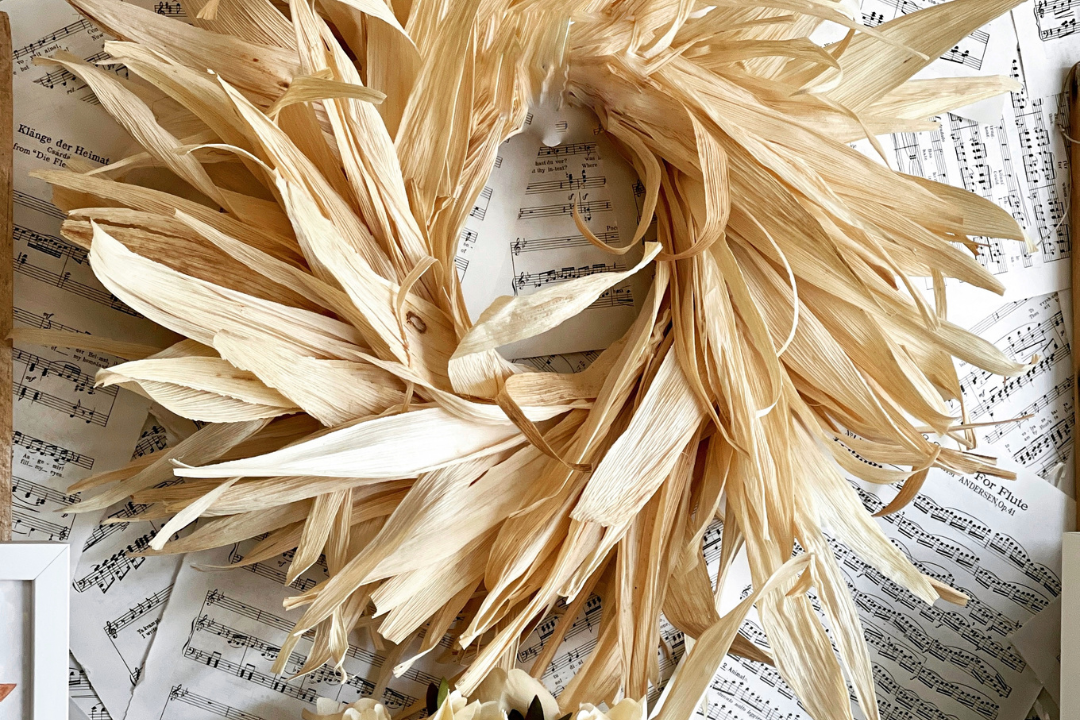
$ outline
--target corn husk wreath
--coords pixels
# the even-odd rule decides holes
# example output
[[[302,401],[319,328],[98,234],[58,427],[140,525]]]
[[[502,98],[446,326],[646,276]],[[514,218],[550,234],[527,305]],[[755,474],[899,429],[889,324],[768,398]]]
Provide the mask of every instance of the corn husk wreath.
[[[843,475],[904,486],[889,512],[912,499],[933,467],[1006,476],[974,452],[972,428],[947,403],[961,400],[953,357],[995,373],[1014,374],[1022,368],[945,318],[945,278],[1003,291],[975,259],[975,236],[1025,239],[1010,214],[974,194],[892,171],[847,144],[880,133],[931,129],[931,116],[1015,88],[1008,78],[913,80],[914,73],[1019,0],[955,0],[866,29],[840,0],[394,0],[184,1],[192,26],[113,0],[71,0],[116,39],[105,47],[131,80],[63,54],[47,60],[81,77],[143,150],[108,166],[40,172],[69,216],[62,233],[85,248],[100,281],[127,305],[186,338],[169,348],[115,347],[129,362],[100,372],[99,384],[130,387],[180,415],[210,424],[162,455],[78,483],[74,490],[101,488],[77,509],[96,512],[130,495],[169,521],[152,545],[159,552],[191,552],[261,536],[245,563],[296,550],[289,581],[325,554],[331,578],[287,603],[304,611],[289,642],[315,631],[307,671],[344,658],[349,631],[364,626],[389,646],[399,669],[451,632],[464,671],[454,682],[464,697],[513,664],[518,644],[562,598],[568,611],[531,671],[538,678],[589,593],[600,594],[605,609],[595,651],[558,700],[563,709],[644,696],[658,680],[659,614],[696,640],[658,713],[665,720],[689,718],[727,651],[774,663],[815,719],[852,717],[845,673],[867,717],[877,718],[871,663],[854,605],[822,528],[925,601],[965,602],[962,594],[921,573],[881,534]],[[596,275],[496,303],[470,323],[454,268],[457,238],[504,140],[520,128],[531,103],[562,101],[590,105],[646,186],[646,204],[635,245],[655,220],[658,242],[646,243],[643,262],[625,272]],[[646,266],[656,274],[634,325],[587,370],[572,376],[527,372],[499,357],[495,348],[542,333],[589,306],[605,290]],[[756,590],[725,617],[716,610],[726,570],[744,547]],[[702,555],[702,535],[716,516],[724,520],[720,577],[709,577]],[[755,602],[771,649],[761,651],[736,633]],[[824,20],[851,28],[845,39],[822,50],[807,37]],[[813,586],[835,636],[836,651],[804,591]],[[915,275],[934,279],[933,304],[911,286]],[[929,431],[952,438],[962,450],[926,439]],[[198,520],[195,532],[166,544],[167,537]],[[77,343],[56,333],[37,341]],[[608,249],[575,215],[581,232]]]

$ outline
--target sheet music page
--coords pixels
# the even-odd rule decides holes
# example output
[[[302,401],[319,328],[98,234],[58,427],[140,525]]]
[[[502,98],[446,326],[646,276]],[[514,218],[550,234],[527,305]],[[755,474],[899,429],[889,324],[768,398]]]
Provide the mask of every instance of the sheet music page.
[[[69,655],[69,681],[68,690],[71,704],[89,720],[112,720],[104,704],[98,696],[83,668],[78,663],[73,656]]]
[[[475,320],[498,296],[530,294],[553,285],[597,273],[620,271],[633,266],[642,256],[639,247],[620,257],[593,246],[578,230],[571,214],[574,202],[588,228],[606,244],[619,248],[633,240],[644,192],[631,166],[619,155],[589,109],[567,105],[558,110],[537,107],[527,117],[522,131],[503,144],[487,183],[467,221],[461,237],[456,262],[469,315]],[[610,289],[580,315],[539,336],[500,349],[509,358],[603,349],[622,335],[631,324],[648,290],[649,274],[644,271]]]
[[[98,166],[124,155],[133,143],[97,105],[91,93],[71,76],[32,65],[32,59],[64,49],[86,58],[98,58],[104,36],[62,0],[5,0],[4,9],[11,17],[14,54],[14,284],[15,326],[58,329],[104,335],[115,339],[144,342],[164,341],[169,335],[133,312],[108,293],[94,278],[85,252],[58,237],[63,213],[49,202],[50,192],[43,182],[27,177],[31,170],[63,168],[71,159]],[[93,388],[95,370],[117,363],[120,359],[97,353],[17,344],[14,351],[14,384],[13,533],[18,540],[66,540],[72,544],[72,568],[76,568],[80,551],[98,518],[64,513],[76,498],[67,494],[67,487],[77,479],[127,463],[144,422],[148,401],[118,388]]]
[[[89,535],[73,582],[70,601],[72,617],[70,647],[73,655],[80,661],[111,717],[120,720],[124,717],[134,687],[139,677],[182,559],[178,556],[130,557],[134,553],[148,548],[150,541],[164,523],[164,519],[140,521],[138,517],[150,507],[129,501],[120,503],[106,511],[103,521]],[[147,421],[134,453],[135,459],[160,451],[168,446],[165,429],[152,416]]]
[[[305,663],[314,633],[308,633],[291,653],[284,675],[274,676],[270,669],[302,609],[286,612],[282,606],[283,600],[328,578],[323,560],[287,587],[283,586],[291,554],[226,572],[197,569],[226,565],[241,558],[251,542],[185,556],[145,665],[145,671],[128,708],[128,716],[134,720],[199,720],[230,716],[247,720],[296,720],[304,709],[314,711],[316,697],[328,697],[348,704],[372,693],[386,656],[367,645],[351,645],[344,664],[348,677],[343,685],[341,675],[329,664],[301,678],[288,680]],[[455,666],[444,666],[441,674],[428,673],[415,665],[381,694],[381,701],[392,714],[424,697],[428,684],[456,674]]]
[[[964,609],[941,601],[929,606],[870,567],[844,545],[830,538],[858,609],[873,662],[881,717],[894,719],[923,718],[930,720],[1017,720],[1024,718],[1043,685],[1032,668],[1052,661],[1058,652],[1052,642],[1033,643],[1028,657],[1020,654],[1010,641],[1011,634],[1049,605],[1060,592],[1060,549],[1058,528],[1070,526],[1074,503],[1049,484],[1029,474],[1012,484],[988,478],[963,479],[936,470],[924,490],[907,509],[878,521],[886,534],[926,573],[950,583],[972,597]],[[810,718],[775,668],[728,655],[711,684],[701,716],[711,720],[792,720]],[[542,679],[552,692],[559,693],[595,647],[602,609],[595,595],[573,621],[562,646]],[[554,630],[556,614],[544,620],[519,650],[518,663],[528,668]],[[683,653],[683,636],[664,621],[661,635],[671,652],[660,654],[661,677],[666,679]],[[749,571],[743,558],[733,567],[724,602],[724,612],[749,592]],[[704,551],[710,573],[716,575],[723,525],[717,521],[705,534]],[[857,492],[872,513],[884,506],[897,490],[860,484]],[[739,632],[762,646],[768,646],[756,614],[752,613]],[[649,704],[654,706],[660,689],[650,688]],[[853,703],[856,718],[863,717]]]
[[[1061,629],[1062,625],[1061,598],[1056,598],[1045,610],[1037,615],[1010,636],[1010,640],[1031,666],[1037,677],[1056,704],[1060,707],[1061,701]],[[1048,648],[1053,652],[1045,652]]]

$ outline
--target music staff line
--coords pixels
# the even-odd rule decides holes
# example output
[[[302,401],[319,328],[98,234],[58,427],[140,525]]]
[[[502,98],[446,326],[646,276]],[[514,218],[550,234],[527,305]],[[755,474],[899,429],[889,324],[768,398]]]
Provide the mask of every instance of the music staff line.
[[[589,177],[585,169],[581,169],[580,177],[576,177],[571,173],[567,173],[565,179],[555,180],[542,180],[530,182],[526,187],[525,194],[532,195],[571,190],[579,190],[606,187],[606,176]]]
[[[951,560],[960,568],[970,573],[979,584],[1033,614],[1040,612],[1048,602],[1047,598],[1028,586],[1000,579],[993,571],[981,565],[979,557],[955,543],[923,530],[920,525],[907,517],[904,510],[883,518],[895,526],[901,534]],[[1006,562],[1038,582],[1055,598],[1060,592],[1060,577],[1041,564],[1021,560],[1028,556],[1018,542],[1003,533],[989,535],[990,529],[967,515],[943,508],[930,498],[920,494],[915,501],[925,508],[935,507],[940,509],[941,515],[951,518],[948,525],[976,539],[982,536],[981,544]],[[860,492],[867,508],[883,506],[883,502],[875,496]],[[953,578],[941,578],[951,583]],[[929,511],[916,508],[930,515]]]
[[[157,2],[154,7],[154,12],[161,15],[178,18],[185,18],[186,14],[180,2],[178,1],[165,1]]]
[[[480,194],[476,204],[470,212],[470,216],[481,221],[485,219],[487,210],[493,193],[493,188],[489,186],[485,186]]]
[[[517,274],[512,281],[512,285],[515,295],[525,287],[533,287],[538,289],[547,284],[555,284],[603,273],[625,271],[625,265],[617,260],[610,264],[600,263],[576,267],[566,267],[529,273],[523,271]]]
[[[564,642],[599,625],[602,610],[599,596],[591,595],[586,602],[583,614],[579,617],[574,619],[564,635]],[[519,662],[524,663],[536,657],[544,647],[554,631],[558,623],[564,620],[562,615],[556,614],[543,620],[536,628],[537,641],[519,650],[517,657]]]
[[[146,562],[146,557],[129,555],[147,550],[155,532],[150,532],[136,539],[130,544],[99,563],[95,563],[87,574],[73,582],[73,588],[78,592],[82,593],[93,587],[100,589],[103,594],[107,593],[114,583],[123,581],[128,574],[142,566]]]
[[[545,146],[538,149],[537,158],[553,158],[566,157],[583,154],[597,154],[597,143],[593,142],[579,142],[577,143],[570,143],[552,146]]]
[[[95,28],[90,21],[84,18],[80,19],[57,30],[25,46],[13,50],[13,60],[17,61],[23,58],[30,58],[50,53],[57,49],[53,46],[61,40],[68,38],[83,32],[89,32]]]
[[[257,669],[253,663],[240,664],[226,659],[217,651],[208,652],[192,645],[190,641],[183,650],[183,657],[193,660],[213,669],[235,676],[284,695],[313,705],[319,694],[314,687],[305,688],[281,677]],[[381,699],[388,709],[396,710],[415,704],[416,698],[387,687]],[[340,683],[341,673],[327,664],[318,670],[328,671],[321,673],[317,671],[304,677],[301,683]],[[344,684],[353,687],[361,697],[369,695],[374,691],[375,685],[369,680],[353,675]]]
[[[34,80],[35,83],[47,88],[52,89],[59,87],[66,87],[70,82],[77,90],[89,87],[68,69],[60,67]],[[120,63],[100,64],[111,59],[110,55],[103,50],[85,59],[86,62],[106,71],[112,72],[125,78],[129,77],[128,69]]]
[[[139,316],[136,312],[117,298],[106,291],[86,285],[71,279],[71,272],[56,273],[28,262],[28,257],[26,253],[20,253],[13,259],[14,271],[97,303],[132,316]]]
[[[905,588],[886,577],[844,546],[830,539],[830,544],[848,578],[848,586],[857,605],[866,613],[891,624],[899,612],[892,607],[900,606],[936,627],[947,627],[977,650],[999,660],[1006,667],[1021,672],[1026,664],[1022,657],[1012,648],[991,637],[990,632],[996,632],[1003,640],[1020,625],[974,597],[963,610],[927,605]],[[851,578],[851,572],[856,577],[862,576],[878,587],[889,600],[882,600],[857,588]],[[925,572],[925,566],[916,560],[916,566]],[[976,624],[982,625],[986,630],[979,629]]]
[[[164,605],[168,600],[173,586],[170,585],[135,605],[119,616],[106,622],[103,629],[109,637],[116,639],[121,631],[138,621],[142,617],[153,610]]]
[[[210,590],[204,601],[204,607],[219,606],[236,614],[287,633],[292,631],[293,623],[285,619],[230,597],[218,590]],[[384,656],[350,643],[345,655],[367,664],[374,668],[381,668],[385,660]],[[436,677],[412,667],[402,675],[424,685],[438,681]],[[264,656],[271,660],[276,658],[280,648],[266,643],[258,638],[254,638],[253,642],[262,643],[266,646],[259,646],[260,653],[267,652]],[[307,661],[305,656],[294,653],[290,656],[290,662],[295,664],[297,670]],[[235,642],[241,643],[246,642],[243,638],[251,637],[237,631],[232,631]],[[314,639],[314,631],[310,631],[301,636],[309,641]],[[200,617],[209,619],[209,615],[205,613]],[[233,630],[221,625],[227,630]]]
[[[167,439],[165,429],[157,425],[153,425],[150,429],[143,432],[139,440],[133,453],[133,459],[149,455],[167,448]]]
[[[59,272],[55,272],[31,260],[27,252],[17,252],[13,262],[15,271],[28,277],[57,287],[61,289],[89,300],[133,316],[139,316],[136,312],[114,296],[103,289],[84,284],[72,279],[72,272],[66,267],[70,261],[80,266],[86,266],[88,262],[88,255],[87,251],[72,245],[59,238],[49,236],[15,224],[13,231],[13,239],[18,243],[25,243],[28,248],[39,252],[62,262]]]
[[[1060,362],[1070,357],[1070,347],[1059,336],[1062,324],[1061,313],[1056,313],[1053,317],[1028,328],[1006,343],[996,343],[1006,355],[1019,362],[1026,362],[1034,355],[1038,355],[1038,360],[1021,375],[1007,378],[1000,387],[994,388],[985,399],[969,408],[978,418],[986,414],[1003,401],[1025,386],[1033,383],[1035,379],[1048,372]],[[981,369],[974,369],[961,378],[961,388],[971,394],[976,392],[996,377]]]
[[[81,400],[73,403],[54,395],[27,386],[20,382],[14,382],[13,387],[13,393],[17,401],[27,400],[32,403],[36,403],[68,415],[72,419],[77,418],[84,421],[88,424],[93,424],[106,427],[109,417],[109,413],[103,413],[82,406]]]
[[[1052,407],[1059,398],[1071,398],[1073,379],[1070,375],[1055,386],[1049,391],[1030,404],[1024,407],[1019,413],[1019,417],[1033,416],[1048,407]],[[986,442],[990,444],[996,443],[1015,429],[1021,426],[1021,420],[1007,422],[996,425],[992,431],[986,435]]]
[[[569,235],[567,236],[555,236],[529,239],[519,238],[510,243],[510,251],[513,256],[519,256],[525,253],[548,251],[588,246],[592,244],[583,235]],[[608,231],[596,233],[597,238],[609,245],[614,245],[619,239],[618,231]]]
[[[916,496],[913,506],[933,519],[943,522],[977,540],[981,540],[988,549],[1029,578],[1037,582],[1055,597],[1061,593],[1061,580],[1059,575],[1046,566],[1033,561],[1021,543],[1005,533],[997,532],[990,534],[990,528],[963,512],[943,507],[928,496],[920,494]]]
[[[176,685],[171,690],[166,705],[174,700],[211,713],[230,720],[264,720],[259,716],[255,715],[191,692],[181,685]]]
[[[88,470],[92,470],[95,462],[94,458],[28,435],[16,429],[13,434],[12,442],[15,446],[22,447],[35,454],[54,459],[60,467],[69,463]]]
[[[1077,30],[1077,10],[1080,6],[1080,0],[1035,0],[1033,9],[1040,38],[1044,42],[1051,40],[1056,40],[1074,34]]]
[[[531,220],[562,216],[572,216],[574,207],[573,203],[560,204],[526,207],[519,208],[517,220]],[[592,200],[577,203],[578,214],[586,221],[590,221],[594,212],[611,212],[613,208],[609,200]]]
[[[40,533],[46,536],[46,539],[62,541],[67,539],[70,533],[70,527],[61,525],[44,520],[34,512],[25,510],[17,504],[13,508],[12,515],[13,519],[12,528],[14,534],[23,535],[29,535],[34,532]]]
[[[121,521],[126,519],[133,518],[145,511],[150,505],[136,504],[129,501],[123,507],[107,516],[92,532],[88,537],[83,548],[84,552],[114,534],[122,531],[129,527],[130,523]]]
[[[18,499],[30,506],[39,507],[49,503],[63,507],[68,507],[77,503],[80,498],[76,495],[69,495],[18,476],[13,476],[11,492],[13,497]]]
[[[91,334],[85,331],[53,321],[54,313],[43,313],[39,314],[31,312],[16,306],[14,309],[14,321],[38,329],[57,330],[68,332],[84,334]]]
[[[875,684],[879,692],[878,704],[881,720],[955,720],[956,716],[944,713],[938,706],[921,698],[916,692],[900,685],[884,667],[877,663],[873,663],[873,669]],[[892,697],[893,702],[882,699],[881,695]]]
[[[93,376],[84,372],[80,366],[72,362],[66,362],[58,360],[51,360],[16,347],[13,350],[13,362],[26,366],[23,373],[28,374],[39,371],[37,379],[52,377],[72,382],[75,386],[74,392],[85,392],[90,395],[101,395],[115,398],[119,390],[114,386],[95,388]]]
[[[13,202],[26,208],[60,220],[67,220],[67,214],[51,203],[22,191],[17,189],[13,191]]]

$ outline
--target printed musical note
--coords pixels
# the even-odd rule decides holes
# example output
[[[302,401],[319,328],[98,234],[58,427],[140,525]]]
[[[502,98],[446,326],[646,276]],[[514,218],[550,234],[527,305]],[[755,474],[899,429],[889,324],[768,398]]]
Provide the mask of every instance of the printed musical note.
[[[13,59],[17,60],[50,54],[59,48],[58,42],[81,33],[90,33],[93,29],[92,23],[85,19],[80,20],[64,26],[49,34],[13,51]]]
[[[153,9],[158,14],[170,17],[181,18],[185,18],[186,14],[180,2],[178,1],[163,1],[155,3]]]
[[[491,186],[485,186],[481,192],[476,205],[475,205],[469,216],[483,222],[492,197],[493,191]]]
[[[595,155],[598,150],[598,145],[594,142],[579,142],[573,143],[542,147],[538,150],[536,155],[538,159],[547,158],[559,158],[577,155]]]
[[[969,596],[965,607],[941,602],[929,605],[832,536],[826,538],[844,576],[858,612],[872,660],[881,717],[908,720],[917,718],[989,720],[1024,712],[1038,686],[1027,670],[1028,663],[1007,638],[1060,590],[1059,578],[1048,563],[1051,531],[1038,533],[1040,541],[1030,539],[1034,517],[1068,510],[1062,506],[1053,511],[1045,503],[1061,495],[1033,476],[1009,485],[973,477],[966,486],[959,477],[943,475],[933,478],[906,508],[877,520],[882,531],[923,573],[947,583]],[[774,668],[742,658],[727,657],[706,696],[703,716],[746,718],[805,718],[809,717]],[[896,489],[851,482],[867,510],[876,511],[887,505]],[[716,573],[723,523],[716,522],[707,529],[703,546],[711,573]],[[742,635],[760,647],[769,648],[769,639],[754,611],[739,629]],[[735,570],[739,597],[746,597],[753,589],[745,570]],[[824,619],[824,609],[813,588],[805,595],[814,611]],[[675,649],[678,632],[662,630],[662,634]]]
[[[25,535],[33,533],[37,533],[47,540],[62,541],[68,538],[70,531],[70,526],[64,526],[44,520],[35,513],[27,511],[17,505],[12,512],[12,531],[14,535]]]
[[[1061,467],[1061,482],[1068,482],[1072,472],[1065,460],[1070,451],[1074,427],[1070,344],[1065,333],[1065,325],[1057,293],[1052,293],[1006,304],[976,325],[977,331],[1015,361],[1030,364],[1020,375],[1003,378],[965,364],[960,365],[960,382],[969,419],[976,422],[993,420],[1001,423],[978,429],[977,434],[1006,466],[1030,468],[1044,478],[1055,476]],[[1015,418],[1014,422],[1000,422]]]
[[[634,172],[602,130],[598,118],[587,109],[569,107],[534,109],[523,130],[501,147],[493,169],[457,241],[456,262],[466,307],[474,319],[500,295],[532,293],[550,284],[587,276],[594,266],[611,265],[611,255],[591,243],[576,223],[583,221],[602,243],[621,249],[635,236],[645,190]],[[516,343],[506,350],[521,357],[594,350],[609,344],[632,322],[634,307],[644,297],[649,275],[641,273],[601,296],[585,312],[538,337]],[[636,247],[620,258],[620,268],[635,265],[640,251]]]
[[[535,273],[527,273],[523,272],[516,276],[512,282],[514,294],[527,287],[537,289],[545,285],[559,283],[581,278],[600,273],[621,271],[626,268],[619,260],[609,264],[599,263],[588,266],[553,269]]]
[[[258,671],[250,666],[246,667],[222,658],[219,652],[210,653],[189,645],[184,648],[183,653],[184,657],[204,664],[208,667],[233,675],[307,703],[314,704],[317,694],[313,688],[304,689],[295,685],[281,681],[271,674]]]
[[[571,373],[580,372],[588,367],[599,356],[599,352],[593,351],[557,355],[539,356],[527,358],[515,358],[514,363],[525,363],[537,370],[545,372],[558,372]]]
[[[78,502],[78,495],[67,495],[48,487],[25,479],[18,476],[12,476],[12,496],[26,504],[37,506],[41,506],[49,502],[62,506],[69,506]]]
[[[236,708],[189,691],[181,685],[176,685],[169,694],[169,703],[178,702],[200,709],[230,720],[264,720],[260,716],[240,710]]]
[[[90,533],[83,547],[84,552],[107,539],[111,536],[124,531],[129,527],[130,523],[118,522],[103,523]],[[150,506],[128,502],[118,510],[109,513],[106,518],[111,521],[123,518],[133,518],[146,510]]]
[[[117,638],[120,632],[154,610],[164,605],[167,601],[172,589],[172,585],[169,586],[155,593],[117,617],[106,622],[104,626],[105,632],[112,638]]]
[[[137,684],[128,713],[141,714],[143,706],[165,707],[164,719],[185,718],[195,707],[224,716],[228,709],[220,700],[245,697],[245,703],[229,701],[236,707],[266,715],[271,720],[299,715],[305,708],[310,711],[316,697],[329,697],[346,703],[375,694],[379,672],[392,662],[369,643],[349,644],[342,668],[324,663],[301,676],[294,676],[308,664],[316,632],[307,630],[295,645],[283,650],[297,616],[295,611],[281,611],[282,600],[294,591],[281,587],[282,580],[249,573],[203,573],[184,563],[176,579],[146,665],[158,668]],[[414,705],[430,683],[440,678],[418,663],[379,691],[381,703],[394,712]],[[213,551],[202,559],[217,566],[242,558],[253,546],[252,542]],[[308,581],[327,578],[325,568],[318,563],[300,577]],[[264,564],[271,569],[287,569],[289,558],[281,556]],[[271,670],[281,654],[285,672],[278,675]],[[449,647],[449,638],[444,638],[444,647]]]
[[[24,227],[16,225],[14,229],[14,238],[17,246],[34,250],[48,258],[56,260],[59,264],[45,260],[39,260],[26,252],[17,251],[14,260],[14,271],[24,276],[59,288],[74,295],[132,316],[138,316],[136,312],[99,286],[95,287],[78,281],[72,278],[72,271],[68,267],[68,263],[72,263],[76,266],[87,266],[87,252],[58,238],[45,235]],[[50,270],[50,264],[56,267]]]
[[[600,295],[593,303],[588,306],[587,310],[592,310],[615,307],[632,307],[634,303],[632,288],[628,285],[612,287]]]
[[[565,179],[549,180],[540,180],[531,182],[526,186],[525,194],[529,195],[563,191],[605,187],[607,182],[605,176],[599,175],[590,177],[584,168],[577,177],[572,173],[567,173]]]
[[[867,26],[876,27],[886,22],[937,4],[937,0],[862,0],[860,8],[863,22]],[[985,29],[977,29],[943,54],[940,58],[944,62],[962,65],[974,71],[982,70],[992,38]]]
[[[455,266],[459,272],[459,280],[463,280],[465,276],[469,263],[468,259],[461,256],[456,256],[454,262]]]
[[[1035,0],[1033,6],[1034,14],[1039,33],[1040,40],[1045,41],[1061,39],[1075,33],[1077,29],[1078,12],[1080,12],[1080,0]]]
[[[35,79],[34,82],[49,89],[71,86],[74,90],[80,90],[88,86],[66,68],[58,68]],[[97,65],[124,78],[129,78],[129,73],[126,67],[117,63]],[[104,50],[84,59],[87,63],[96,64],[111,58]],[[91,96],[83,95],[82,100],[88,100]]]
[[[30,382],[51,377],[71,382],[74,386],[74,392],[85,392],[89,394],[98,394],[115,397],[117,393],[117,387],[93,388],[94,378],[87,373],[78,365],[72,362],[66,362],[48,359],[39,355],[16,348],[13,351],[13,362],[25,366],[23,381]]]
[[[106,427],[108,419],[108,412],[100,413],[95,410],[83,406],[81,400],[73,403],[59,397],[16,382],[13,386],[13,392],[17,402],[25,401],[38,404],[60,412],[66,414],[69,418],[82,420],[88,424],[93,424]]]
[[[30,452],[55,460],[60,468],[69,463],[91,471],[95,463],[94,458],[84,455],[52,443],[48,443],[37,438],[31,437],[16,429],[13,434],[12,442],[16,446],[25,448]]]
[[[590,245],[589,241],[582,235],[570,235],[565,236],[534,238],[518,238],[510,244],[510,252],[517,257],[524,253],[564,250],[575,247],[586,247]],[[596,232],[597,238],[610,245],[616,243],[619,238],[617,231]]]
[[[103,593],[107,593],[114,583],[122,581],[131,572],[139,568],[146,561],[146,557],[132,557],[128,554],[149,548],[149,540],[153,537],[152,533],[139,538],[140,542],[135,543],[109,557],[100,563],[93,565],[88,573],[76,579],[73,583],[73,588],[78,592],[84,592],[92,587],[96,587]]]
[[[520,208],[517,216],[519,220],[534,220],[559,216],[572,216],[574,203],[559,204]],[[612,212],[612,206],[609,200],[582,201],[577,204],[578,213],[587,221],[591,221],[593,212]]]
[[[165,429],[159,425],[155,424],[144,430],[136,446],[133,454],[133,458],[137,458],[144,457],[167,448],[167,438]]]

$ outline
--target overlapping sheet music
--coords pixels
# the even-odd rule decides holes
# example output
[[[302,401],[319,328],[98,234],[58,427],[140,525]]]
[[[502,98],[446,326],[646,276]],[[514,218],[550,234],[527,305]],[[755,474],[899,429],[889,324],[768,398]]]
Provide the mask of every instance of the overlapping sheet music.
[[[85,671],[73,657],[69,656],[69,680],[68,687],[69,697],[74,710],[76,710],[89,720],[111,720],[111,716],[90,682]],[[72,720],[81,720],[77,714],[72,713]]]
[[[111,507],[86,540],[81,561],[72,583],[71,602],[72,619],[70,645],[72,654],[80,660],[102,703],[112,717],[123,718],[134,687],[141,675],[144,662],[171,591],[182,558],[173,555],[138,557],[164,523],[164,518],[144,522],[139,518],[150,506],[127,501]],[[134,458],[144,457],[165,449],[169,444],[165,430],[152,415],[147,421],[134,452]]]
[[[51,329],[106,335],[115,339],[151,343],[167,335],[109,294],[94,278],[85,252],[58,237],[63,213],[49,202],[48,186],[27,176],[33,170],[64,168],[72,160],[91,168],[123,155],[132,142],[97,105],[93,95],[72,78],[32,65],[32,59],[64,48],[87,58],[100,53],[103,34],[61,0],[6,0],[4,9],[11,17],[14,54],[14,326]],[[32,540],[64,540],[72,543],[73,572],[81,549],[98,518],[64,514],[75,500],[66,490],[74,480],[127,463],[143,424],[148,403],[135,395],[112,388],[94,389],[95,370],[116,363],[118,359],[97,353],[17,344],[14,353],[13,533],[16,538]]]
[[[1080,45],[1077,41],[1079,29],[1077,23],[1080,18],[1080,0],[1028,0],[1012,11],[1013,18],[1025,65],[1028,69],[1032,90],[1040,94],[1060,93],[1066,76],[1071,67],[1080,60]]]
[[[296,720],[304,709],[314,712],[316,697],[327,697],[349,703],[374,693],[393,714],[425,697],[427,685],[443,676],[412,667],[400,678],[379,681],[382,671],[400,658],[391,651],[377,652],[368,645],[351,645],[343,666],[348,678],[328,663],[308,675],[289,680],[307,661],[314,635],[308,632],[290,654],[284,675],[273,675],[270,670],[301,611],[283,611],[281,602],[287,597],[310,588],[327,577],[325,562],[321,561],[287,587],[285,583],[290,557],[283,556],[224,573],[208,570],[240,560],[252,542],[187,556],[177,577],[168,606],[146,664],[146,670],[128,709],[128,717],[170,720],[236,716],[245,720]]]
[[[1049,603],[1044,610],[1011,635],[1010,639],[1019,652],[1023,655],[1055,704],[1061,706],[1061,649],[1062,608],[1061,597]]]
[[[1023,419],[976,430],[982,449],[1027,474],[1016,484],[935,475],[909,509],[881,521],[883,529],[930,573],[964,588],[974,599],[967,608],[923,605],[864,565],[841,545],[834,546],[850,580],[877,669],[876,677],[883,718],[1014,720],[1023,716],[1040,685],[1031,668],[1053,659],[1019,655],[1008,638],[1058,593],[1056,539],[1071,513],[1068,499],[1042,478],[1071,486],[1070,470],[1061,471],[1074,430],[1067,336],[1056,291],[1068,288],[1067,163],[1059,133],[1061,71],[1073,57],[1080,0],[1032,0],[1014,11],[1016,36],[1005,19],[972,34],[933,65],[936,75],[1009,74],[1029,81],[1024,91],[940,118],[940,131],[881,138],[896,169],[967,188],[1009,209],[1037,246],[1033,253],[1017,242],[981,237],[980,261],[1007,287],[1003,300],[956,284],[949,287],[950,319],[977,332],[1032,368],[1007,381],[959,367],[969,420]],[[415,670],[389,688],[375,687],[387,657],[362,644],[350,649],[347,682],[326,665],[303,679],[271,676],[270,668],[293,621],[280,601],[324,574],[318,566],[290,589],[282,587],[287,557],[227,573],[198,571],[193,565],[222,565],[242,554],[236,547],[185,559],[173,585],[177,559],[130,557],[160,525],[135,521],[141,508],[126,504],[108,510],[117,525],[66,515],[71,481],[126,462],[139,441],[148,404],[127,393],[93,389],[93,373],[117,358],[23,345],[15,349],[15,531],[18,537],[73,541],[73,562],[87,548],[73,582],[73,647],[87,669],[72,665],[72,699],[90,720],[230,717],[251,720],[295,718],[320,695],[350,701],[376,691],[392,709],[409,705],[437,675]],[[165,337],[98,285],[83,253],[58,237],[62,216],[43,184],[26,177],[34,169],[106,164],[130,151],[130,139],[101,111],[89,89],[64,70],[34,66],[31,59],[62,49],[92,61],[102,59],[103,34],[60,0],[3,0],[13,24],[15,73],[15,326],[64,329],[150,344]],[[577,277],[629,267],[637,255],[615,256],[594,248],[573,223],[573,207],[602,242],[619,247],[630,241],[637,225],[644,192],[589,113],[569,107],[534,114],[521,134],[506,143],[461,237],[457,265],[470,313],[476,316],[498,295],[531,293]],[[506,352],[538,370],[580,371],[632,321],[650,279],[643,274],[610,290],[578,320]],[[798,718],[806,715],[774,669],[728,657],[713,683],[704,713],[709,718]],[[575,620],[543,681],[560,691],[594,647],[602,609],[594,596]],[[916,9],[917,0],[863,0],[863,21],[873,25]],[[555,625],[548,618],[520,648],[518,662],[529,665]],[[682,639],[668,627],[660,674],[667,678],[682,653]],[[181,2],[139,0],[163,15],[184,17]],[[721,534],[716,526],[707,534],[705,554],[715,568]],[[310,649],[310,637],[295,649],[286,670],[296,672]],[[861,491],[868,508],[877,509],[893,490]],[[762,639],[752,617],[742,632]],[[161,444],[158,433],[150,432],[144,451]],[[1023,61],[1012,51],[1018,39]]]

